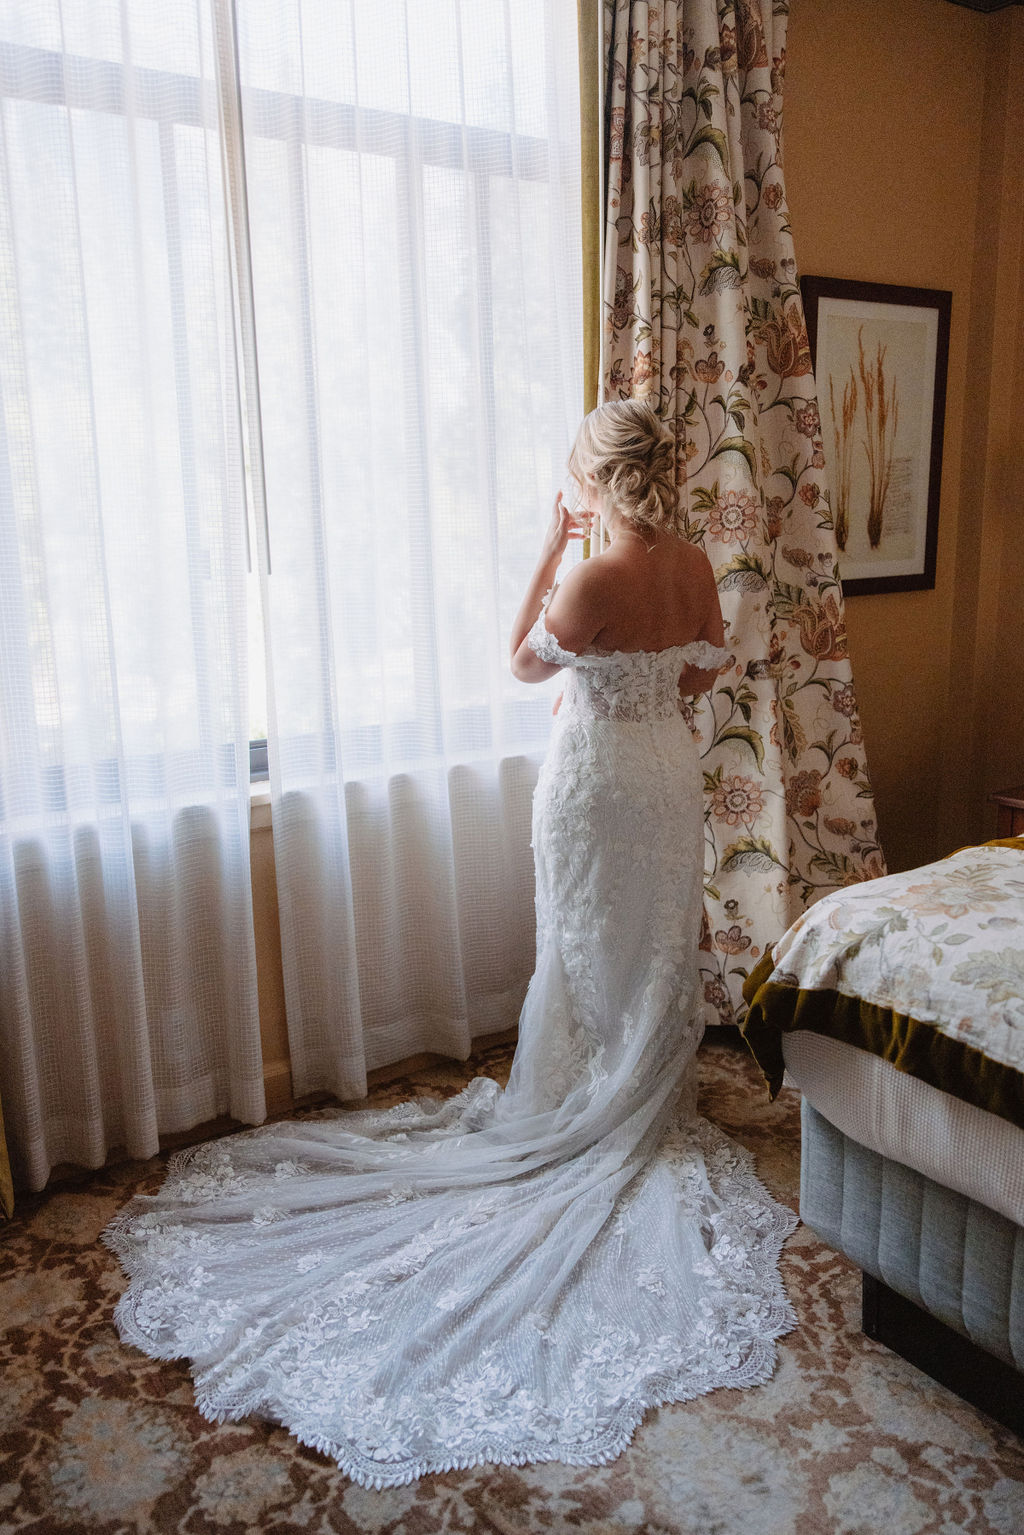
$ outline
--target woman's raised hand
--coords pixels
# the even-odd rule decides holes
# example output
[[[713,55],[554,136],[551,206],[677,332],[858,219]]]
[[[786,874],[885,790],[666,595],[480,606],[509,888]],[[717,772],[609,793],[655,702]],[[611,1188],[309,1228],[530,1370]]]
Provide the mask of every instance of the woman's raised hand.
[[[584,508],[577,516],[565,504],[560,490],[553,505],[551,519],[545,534],[542,559],[561,557],[570,539],[581,539],[589,536],[592,522],[592,513]]]

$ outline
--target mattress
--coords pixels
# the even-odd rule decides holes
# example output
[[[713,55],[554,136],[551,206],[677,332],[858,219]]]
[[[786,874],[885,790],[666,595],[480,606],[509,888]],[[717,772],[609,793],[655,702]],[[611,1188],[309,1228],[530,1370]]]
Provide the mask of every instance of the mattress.
[[[889,1073],[861,1063],[874,1098],[860,1113],[860,1139],[876,1130],[886,1095],[897,1117],[909,1118],[908,1140],[934,1121],[938,1146],[944,1133],[953,1137],[943,1156],[953,1177],[966,1173],[961,1163],[974,1154],[976,1127],[998,1117],[1019,1134],[994,1142],[1019,1154],[1024,1127],[1024,837],[964,849],[932,865],[832,890],[810,907],[762,957],[743,985],[749,1009],[740,1026],[774,1096],[783,1078],[785,1037],[806,1031],[870,1055],[932,1094],[897,1087]],[[948,1120],[943,1094],[981,1113]]]
[[[1010,1121],[950,1095],[863,1049],[806,1029],[785,1033],[782,1044],[787,1072],[812,1107],[851,1140],[983,1205],[1024,1227],[1024,1132]]]

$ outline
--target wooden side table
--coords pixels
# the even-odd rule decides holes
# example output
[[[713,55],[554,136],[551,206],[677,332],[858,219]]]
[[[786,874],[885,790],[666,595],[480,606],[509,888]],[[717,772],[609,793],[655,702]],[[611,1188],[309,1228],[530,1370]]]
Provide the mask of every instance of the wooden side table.
[[[990,797],[997,807],[997,837],[1001,838],[1024,835],[1024,785],[1019,787],[996,792]]]

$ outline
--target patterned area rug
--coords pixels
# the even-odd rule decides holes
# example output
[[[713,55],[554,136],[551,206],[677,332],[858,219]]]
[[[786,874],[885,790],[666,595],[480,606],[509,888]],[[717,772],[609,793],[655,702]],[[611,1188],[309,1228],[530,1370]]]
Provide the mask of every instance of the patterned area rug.
[[[345,1535],[432,1535],[436,1532],[492,1532],[502,1535],[799,1535],[1018,1535],[1024,1528],[1024,1443],[859,1332],[859,1275],[801,1226],[783,1254],[784,1275],[800,1324],[781,1344],[779,1369],[770,1384],[748,1392],[726,1391],[651,1413],[622,1457],[604,1467],[480,1467],[426,1478],[408,1487],[373,1492],[348,1483],[333,1464],[266,1423],[212,1425],[198,1416],[184,1362],[159,1363],[121,1346],[110,1319],[123,1277],[98,1235],[130,1195],[159,1189],[165,1158],[104,1169],[73,1190],[22,1200],[14,1221],[0,1231],[0,1531],[238,1535],[251,1531]],[[702,1112],[756,1153],[761,1176],[779,1198],[796,1205],[799,1173],[799,1098],[790,1090],[769,1106],[747,1053],[717,1042],[702,1048]],[[456,1091],[473,1075],[507,1076],[511,1046],[483,1051],[467,1063],[428,1068],[373,1091],[375,1103]]]

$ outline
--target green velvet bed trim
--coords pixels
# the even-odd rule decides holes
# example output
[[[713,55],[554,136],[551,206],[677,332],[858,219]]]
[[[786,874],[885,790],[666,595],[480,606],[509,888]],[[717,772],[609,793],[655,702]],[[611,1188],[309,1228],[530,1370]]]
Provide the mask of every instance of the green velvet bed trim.
[[[808,1030],[866,1050],[886,1060],[897,1069],[1024,1128],[1024,1076],[1014,1068],[991,1060],[980,1050],[943,1034],[935,1025],[833,990],[804,990],[768,981],[776,965],[770,944],[742,987],[749,1009],[739,1027],[774,1100],[782,1085],[785,1069],[781,1038],[785,1032]],[[980,846],[1012,848],[1024,852],[1024,836],[993,839]]]
[[[1014,1068],[988,1059],[980,1050],[943,1034],[935,1025],[833,990],[801,990],[767,980],[775,965],[769,949],[744,984],[744,994],[750,1007],[740,1028],[774,1099],[781,1087],[784,1073],[783,1033],[806,1029],[871,1052],[901,1071],[1024,1128],[1024,1076]]]

